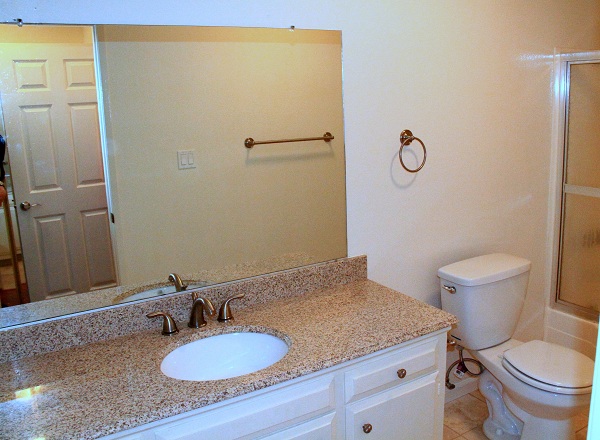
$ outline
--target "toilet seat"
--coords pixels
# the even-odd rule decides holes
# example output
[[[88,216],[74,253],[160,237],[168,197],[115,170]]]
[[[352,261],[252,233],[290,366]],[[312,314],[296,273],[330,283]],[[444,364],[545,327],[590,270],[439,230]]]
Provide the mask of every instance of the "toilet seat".
[[[503,353],[502,365],[514,376],[520,380],[536,388],[560,394],[586,394],[591,392],[594,362],[586,356],[573,350],[554,344],[542,341],[531,341],[508,350]]]

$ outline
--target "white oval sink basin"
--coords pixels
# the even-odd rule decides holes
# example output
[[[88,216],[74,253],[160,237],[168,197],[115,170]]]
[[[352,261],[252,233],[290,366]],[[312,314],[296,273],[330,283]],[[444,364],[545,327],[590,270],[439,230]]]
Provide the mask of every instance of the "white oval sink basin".
[[[196,381],[202,381],[224,379],[245,375],[265,368],[282,359],[288,351],[288,346],[284,341],[274,336],[262,333],[239,332],[218,335],[198,340],[179,347],[167,355],[161,363],[161,370],[166,376],[177,379]]]

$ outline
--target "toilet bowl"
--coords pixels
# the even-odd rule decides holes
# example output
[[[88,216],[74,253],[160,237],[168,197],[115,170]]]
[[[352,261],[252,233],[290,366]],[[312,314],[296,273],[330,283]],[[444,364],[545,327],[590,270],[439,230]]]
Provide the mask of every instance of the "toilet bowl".
[[[484,423],[484,433],[490,440],[537,440],[544,439],[561,440],[572,439],[576,436],[572,418],[589,407],[594,363],[584,355],[573,350],[543,341],[522,342],[512,338],[525,296],[530,266],[530,262],[524,259],[504,254],[492,254],[466,260],[443,267],[437,272],[441,283],[442,307],[459,318],[459,324],[450,334],[477,359],[486,369],[479,378],[479,388],[486,400],[490,416]]]
[[[540,341],[523,342],[513,339],[499,345],[485,350],[471,350],[470,354],[483,364],[487,371],[480,378],[479,387],[487,402],[490,416],[484,424],[484,432],[489,439],[568,439],[574,437],[573,417],[585,410],[589,406],[591,395],[591,377],[593,373],[593,361],[580,353]],[[512,350],[518,347],[532,354],[530,361],[539,362],[539,366],[550,366],[553,362],[547,357],[539,356],[535,346],[539,343],[548,344],[549,349],[558,348],[561,361],[565,363],[565,368],[555,373],[564,373],[561,379],[564,386],[557,386],[552,373],[544,381],[538,380],[530,375],[537,372],[519,370],[508,363],[506,359]],[[512,415],[516,416],[516,421],[502,413],[501,405],[505,405]],[[502,402],[493,402],[495,391],[501,396]],[[579,385],[575,387],[567,386],[572,384]],[[589,381],[582,380],[589,377]],[[490,401],[496,405],[495,409]]]

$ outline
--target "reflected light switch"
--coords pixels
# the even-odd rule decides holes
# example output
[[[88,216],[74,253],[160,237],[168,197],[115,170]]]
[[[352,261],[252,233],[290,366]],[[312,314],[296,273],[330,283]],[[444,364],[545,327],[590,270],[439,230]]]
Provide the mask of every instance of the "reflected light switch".
[[[177,150],[178,162],[178,169],[188,169],[196,167],[194,159],[194,150]]]
[[[186,167],[188,163],[187,162],[187,153],[182,151],[178,151],[178,160],[179,168],[181,169]]]

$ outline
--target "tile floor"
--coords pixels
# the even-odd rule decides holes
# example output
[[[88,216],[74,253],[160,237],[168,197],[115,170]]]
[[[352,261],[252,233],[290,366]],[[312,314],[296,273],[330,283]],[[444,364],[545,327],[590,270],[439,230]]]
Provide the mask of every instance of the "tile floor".
[[[478,390],[445,404],[445,410],[443,440],[488,440],[483,432],[482,427],[484,421],[488,416],[487,406],[483,397]],[[577,433],[576,440],[586,440],[587,434],[587,413],[577,418]]]

